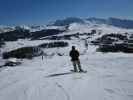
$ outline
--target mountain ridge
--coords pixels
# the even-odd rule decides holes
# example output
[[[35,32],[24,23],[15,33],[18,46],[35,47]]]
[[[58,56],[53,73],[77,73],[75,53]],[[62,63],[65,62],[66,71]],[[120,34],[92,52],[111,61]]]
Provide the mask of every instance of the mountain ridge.
[[[105,24],[114,26],[123,28],[132,29],[133,27],[133,20],[129,19],[123,19],[112,17],[106,18],[108,19],[102,18],[90,17],[85,19],[81,18],[74,17],[76,18],[72,17],[69,17],[61,20],[57,20],[51,25],[59,26],[70,25],[68,24],[75,23],[87,23],[88,21],[92,23],[101,24]]]
[[[25,29],[30,31],[31,32],[40,31],[46,29],[52,29],[50,28],[54,29],[52,28],[56,29],[60,27],[60,28],[64,26],[65,27],[66,27],[73,23],[84,24],[100,24],[98,25],[103,24],[110,25],[121,28],[129,29],[133,29],[133,20],[129,19],[124,19],[112,17],[106,18],[108,19],[102,18],[93,17],[85,18],[71,17],[67,17],[67,18],[56,20],[51,23],[50,23],[46,25],[24,25],[12,26],[0,25],[0,33],[8,32],[11,31],[21,29]]]

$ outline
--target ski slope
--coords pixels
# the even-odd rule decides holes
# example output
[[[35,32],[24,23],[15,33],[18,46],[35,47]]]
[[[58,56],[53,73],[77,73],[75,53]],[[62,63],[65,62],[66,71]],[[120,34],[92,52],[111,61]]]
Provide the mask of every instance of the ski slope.
[[[133,66],[132,58],[133,60],[133,55],[129,54],[117,53],[112,53],[104,54],[96,52],[95,51],[95,47],[91,46],[89,46],[87,50],[81,41],[77,42],[78,41],[71,42],[72,45],[76,45],[78,49],[79,49],[81,54],[80,56],[81,62],[83,69],[87,70],[87,73],[71,73],[70,70],[74,68],[73,67],[70,61],[70,59],[68,55],[70,48],[71,50],[71,44],[69,47],[63,48],[58,48],[46,50],[43,50],[48,53],[48,54],[52,52],[54,56],[49,56],[45,57],[42,61],[42,57],[37,57],[31,60],[28,60],[24,59],[22,65],[15,67],[9,67],[2,70],[1,69],[0,76],[0,100],[133,100],[133,77],[132,79],[133,73]],[[65,55],[63,56],[58,56],[57,53],[59,52]]]
[[[133,73],[133,54],[115,53],[100,53],[95,51],[97,47],[90,45],[86,49],[85,44],[85,39],[88,37],[85,35],[83,36],[79,36],[79,38],[73,38],[70,40],[63,40],[69,43],[69,47],[61,48],[43,49],[43,51],[49,56],[45,56],[43,60],[41,56],[35,58],[31,60],[23,59],[22,61],[22,65],[14,67],[10,67],[0,68],[0,100],[133,100],[133,77],[132,79]],[[81,24],[74,23],[69,26],[67,31],[60,34],[58,36],[73,34],[78,32],[82,34],[83,33],[91,32],[91,30],[95,29],[103,34],[99,35],[95,35],[88,39],[87,41],[93,40],[105,34],[116,33],[122,33],[126,32],[133,33],[133,30],[124,29],[118,28],[111,26],[105,25],[85,24],[83,25]],[[36,46],[40,44],[45,43],[52,42],[49,40],[37,40],[31,41],[27,39],[23,40],[22,39],[12,42],[6,42],[6,45],[1,49],[0,60],[0,65],[3,65],[5,61],[1,58],[2,52],[9,51],[19,48],[29,46]],[[84,70],[87,70],[87,73],[73,73],[70,71],[73,67],[69,56],[69,52],[74,44],[80,52],[80,56],[81,64]],[[58,56],[59,53],[64,56]],[[53,26],[54,28],[59,28]]]

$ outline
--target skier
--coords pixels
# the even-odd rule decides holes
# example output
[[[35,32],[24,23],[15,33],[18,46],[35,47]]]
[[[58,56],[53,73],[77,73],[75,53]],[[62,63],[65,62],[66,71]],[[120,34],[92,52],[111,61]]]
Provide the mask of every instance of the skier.
[[[79,72],[83,72],[83,70],[82,70],[79,58],[79,54],[78,50],[75,49],[75,46],[72,46],[72,50],[70,51],[69,55],[71,58],[72,64],[73,62],[74,72],[78,72],[77,67],[78,65]]]

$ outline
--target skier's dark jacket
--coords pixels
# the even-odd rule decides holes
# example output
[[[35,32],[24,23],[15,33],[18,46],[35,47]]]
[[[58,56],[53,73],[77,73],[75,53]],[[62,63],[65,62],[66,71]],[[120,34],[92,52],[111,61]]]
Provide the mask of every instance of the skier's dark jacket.
[[[79,52],[76,50],[71,50],[69,54],[70,58],[71,56],[71,61],[75,61],[79,60]]]

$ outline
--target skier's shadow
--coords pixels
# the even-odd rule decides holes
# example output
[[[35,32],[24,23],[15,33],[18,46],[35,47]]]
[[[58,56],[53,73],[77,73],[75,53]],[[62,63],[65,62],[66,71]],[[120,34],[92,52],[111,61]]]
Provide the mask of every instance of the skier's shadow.
[[[65,72],[63,73],[59,73],[51,74],[45,77],[54,77],[66,75],[74,73],[72,72]]]

